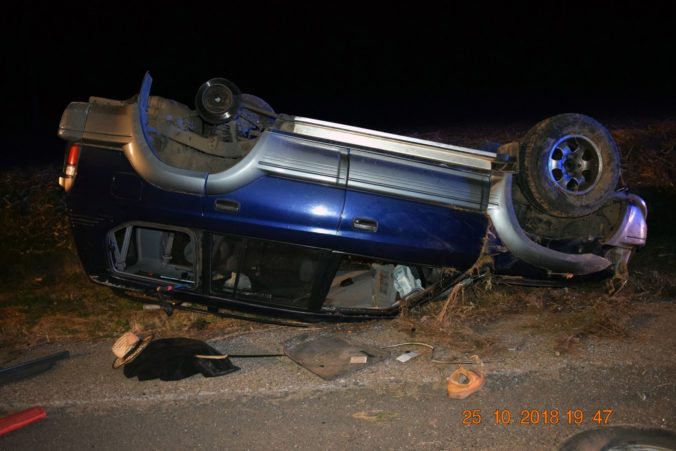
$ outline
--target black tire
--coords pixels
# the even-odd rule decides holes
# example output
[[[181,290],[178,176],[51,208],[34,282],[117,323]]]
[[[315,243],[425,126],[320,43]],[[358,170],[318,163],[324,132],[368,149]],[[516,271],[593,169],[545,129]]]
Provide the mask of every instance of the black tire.
[[[520,147],[520,166],[519,183],[524,193],[537,208],[550,215],[561,217],[580,217],[590,214],[602,206],[609,198],[616,188],[620,174],[620,157],[618,149],[608,130],[595,120],[585,115],[568,113],[551,117],[537,124],[525,136]]]
[[[559,451],[616,450],[676,450],[676,435],[672,432],[666,430],[656,429],[644,429],[632,427],[620,427],[608,427],[601,429],[590,430],[577,434],[566,441],[559,449]]]

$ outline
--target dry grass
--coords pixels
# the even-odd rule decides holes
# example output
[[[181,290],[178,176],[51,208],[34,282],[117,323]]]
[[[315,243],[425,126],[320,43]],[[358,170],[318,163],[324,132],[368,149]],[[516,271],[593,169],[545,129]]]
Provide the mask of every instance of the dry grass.
[[[493,339],[482,334],[484,327],[497,320],[513,314],[533,314],[534,320],[527,326],[539,334],[552,336],[556,351],[569,352],[585,337],[619,338],[628,336],[632,317],[634,290],[627,288],[614,297],[606,295],[602,284],[567,288],[533,288],[491,284],[484,281],[463,290],[455,298],[427,304],[411,311],[396,320],[399,328],[420,340],[428,340],[464,353],[477,353],[487,357],[495,350],[496,344]]]
[[[625,182],[631,187],[651,187],[666,190],[675,190],[676,184],[676,121],[663,121],[651,124],[646,127],[636,128],[626,128],[616,129],[611,132],[622,153],[622,168]]]

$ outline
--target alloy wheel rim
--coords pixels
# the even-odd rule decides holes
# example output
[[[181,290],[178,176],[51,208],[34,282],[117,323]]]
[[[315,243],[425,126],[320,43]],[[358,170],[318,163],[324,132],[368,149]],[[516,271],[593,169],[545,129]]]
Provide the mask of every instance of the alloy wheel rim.
[[[577,135],[568,135],[559,139],[552,147],[548,156],[548,169],[547,174],[549,178],[558,188],[567,194],[578,195],[586,194],[593,189],[599,180],[602,168],[602,161],[601,154],[597,146],[586,137]]]

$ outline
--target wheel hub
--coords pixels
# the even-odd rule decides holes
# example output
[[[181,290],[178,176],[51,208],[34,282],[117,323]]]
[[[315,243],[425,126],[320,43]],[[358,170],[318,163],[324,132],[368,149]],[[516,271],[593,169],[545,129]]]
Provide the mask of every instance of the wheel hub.
[[[601,171],[602,161],[600,152],[594,143],[584,136],[577,136],[569,135],[558,140],[550,150],[548,162],[548,175],[558,188],[568,194],[583,194],[592,190],[598,181]]]

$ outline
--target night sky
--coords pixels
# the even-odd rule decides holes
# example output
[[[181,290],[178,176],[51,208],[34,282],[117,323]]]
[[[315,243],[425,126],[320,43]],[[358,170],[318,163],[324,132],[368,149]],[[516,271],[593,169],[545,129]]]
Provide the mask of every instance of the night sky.
[[[398,132],[460,123],[505,122],[525,117],[538,120],[555,113],[574,111],[603,117],[617,115],[636,118],[675,116],[676,94],[675,16],[665,7],[624,6],[622,2],[542,2],[536,6],[492,5],[480,2],[463,8],[418,2],[397,6],[392,2],[367,7],[363,3],[311,3],[281,2],[272,7],[263,2],[236,2],[211,2],[198,8],[166,1],[153,6],[121,6],[117,1],[83,6],[28,2],[9,8],[2,20],[3,115],[0,144],[31,147],[16,158],[61,159],[63,146],[55,137],[61,113],[70,100],[85,100],[91,95],[122,99],[134,96],[147,69],[155,79],[153,93],[193,105],[194,94],[201,83],[217,75],[232,80],[245,92],[257,94],[281,112]]]

